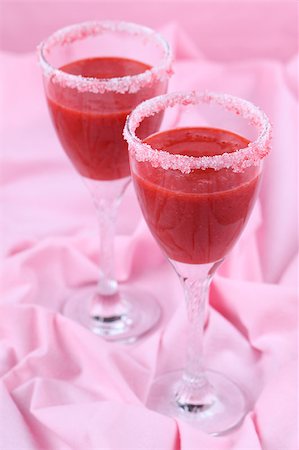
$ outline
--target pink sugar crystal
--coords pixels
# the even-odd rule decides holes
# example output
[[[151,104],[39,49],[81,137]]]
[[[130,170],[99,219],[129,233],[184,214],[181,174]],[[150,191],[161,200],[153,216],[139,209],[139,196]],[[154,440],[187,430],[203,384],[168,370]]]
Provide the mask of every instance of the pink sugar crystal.
[[[160,96],[145,101],[138,105],[128,118],[124,131],[124,136],[128,143],[129,147],[129,151],[133,154],[137,161],[143,162],[148,161],[155,167],[160,167],[166,170],[169,169],[179,170],[183,173],[189,173],[195,169],[204,169],[211,168],[215,170],[219,170],[225,168],[231,168],[236,172],[241,172],[246,168],[253,165],[257,165],[270,151],[271,131],[271,127],[268,119],[265,113],[259,108],[253,104],[243,99],[226,94],[221,94],[210,92],[197,93],[193,91],[189,93],[173,93]],[[166,151],[153,149],[150,145],[144,143],[136,136],[135,131],[143,119],[178,104],[185,105],[195,105],[200,103],[216,104],[222,107],[228,111],[247,119],[249,123],[257,129],[258,133],[257,139],[246,147],[231,153],[224,153],[220,155],[196,157],[175,154],[171,154]]]
[[[172,61],[172,55],[167,43],[160,35],[149,28],[131,23],[112,21],[88,22],[63,28],[52,35],[45,41],[41,43],[38,49],[39,53],[39,60],[45,76],[50,77],[53,83],[57,83],[64,87],[76,89],[81,92],[103,93],[107,91],[121,93],[135,93],[145,86],[149,86],[156,81],[161,81],[170,77],[172,73],[171,65]],[[144,41],[152,41],[152,43],[162,50],[163,56],[161,63],[140,74],[108,79],[100,79],[69,74],[54,67],[48,63],[47,58],[51,53],[52,49],[58,46],[63,46],[88,37],[96,36],[106,31],[128,34],[135,36],[144,37]]]

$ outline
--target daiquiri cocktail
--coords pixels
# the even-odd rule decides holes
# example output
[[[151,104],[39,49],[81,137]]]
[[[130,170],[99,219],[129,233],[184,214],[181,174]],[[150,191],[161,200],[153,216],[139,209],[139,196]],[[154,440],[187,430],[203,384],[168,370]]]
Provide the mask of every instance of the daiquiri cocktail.
[[[148,407],[165,413],[183,418],[207,432],[217,434],[233,428],[240,422],[247,410],[245,396],[235,384],[223,375],[205,368],[202,355],[203,326],[210,283],[213,275],[240,235],[249,217],[256,198],[261,174],[261,162],[268,152],[270,143],[270,126],[266,115],[251,103],[229,95],[193,92],[168,94],[143,102],[132,112],[127,121],[124,134],[129,146],[131,170],[135,188],[144,217],[153,235],[177,272],[185,291],[189,329],[186,367],[183,371],[166,374],[156,381],[149,394]],[[140,131],[144,120],[163,111],[168,125],[175,116],[174,128],[162,124],[160,132],[145,137]],[[238,132],[238,127],[247,132],[247,121],[255,132],[256,138],[247,138]],[[199,114],[201,104],[212,111]],[[225,111],[223,120],[219,120],[219,109]],[[233,127],[234,113],[237,121],[244,122]],[[167,114],[171,109],[175,111],[169,118]],[[224,128],[227,121],[229,128]]]
[[[101,22],[89,22],[71,26],[58,31],[45,40],[39,47],[39,55],[48,106],[55,129],[64,150],[91,192],[98,215],[101,245],[100,256],[100,275],[98,284],[79,289],[77,294],[66,303],[64,313],[80,322],[108,340],[133,340],[146,332],[157,323],[160,313],[159,307],[153,298],[146,293],[119,288],[114,272],[113,238],[117,210],[124,192],[130,181],[128,149],[122,134],[127,115],[142,101],[166,92],[171,69],[171,53],[167,43],[159,34],[149,28],[125,22],[105,21]],[[144,122],[142,133],[146,136],[158,130],[163,115],[158,115]]]

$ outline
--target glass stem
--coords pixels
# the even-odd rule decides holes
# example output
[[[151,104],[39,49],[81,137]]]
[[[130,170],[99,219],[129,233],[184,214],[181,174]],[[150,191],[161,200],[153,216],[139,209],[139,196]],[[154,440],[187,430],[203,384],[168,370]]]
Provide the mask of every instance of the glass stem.
[[[91,302],[90,317],[94,320],[96,325],[103,322],[108,329],[113,328],[117,332],[127,325],[123,318],[127,315],[127,310],[120,297],[118,287],[118,283],[115,277],[114,241],[117,215],[120,203],[124,193],[130,181],[129,177],[120,179],[108,181],[93,180],[87,179],[84,180],[92,196],[96,210],[98,219],[100,238],[100,273],[97,288],[92,297]]]
[[[114,243],[116,220],[120,200],[116,200],[113,202],[104,198],[97,201],[97,208],[100,238],[100,272],[97,290],[97,293],[104,296],[111,296],[116,294],[118,290],[118,283],[115,277],[114,252]]]
[[[214,273],[222,261],[209,264],[193,265],[178,263],[174,263],[174,265],[184,289],[187,309],[188,325],[187,350],[185,367],[182,378],[177,388],[176,395],[176,401],[179,407],[184,410],[190,412],[196,412],[210,406],[214,400],[214,390],[208,381],[205,374],[205,368],[203,360],[203,344],[204,326],[208,302],[210,284]]]

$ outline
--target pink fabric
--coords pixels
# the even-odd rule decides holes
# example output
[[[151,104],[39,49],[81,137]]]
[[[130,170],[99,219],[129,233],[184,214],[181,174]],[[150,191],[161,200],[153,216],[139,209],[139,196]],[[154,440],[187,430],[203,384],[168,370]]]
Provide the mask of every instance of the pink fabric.
[[[238,380],[246,389],[253,405],[241,427],[233,433],[222,437],[208,436],[180,421],[160,415],[145,408],[144,404],[151,382],[155,376],[183,365],[186,327],[185,305],[178,280],[149,233],[141,217],[132,187],[127,192],[122,206],[116,240],[118,277],[124,283],[147,289],[157,297],[164,311],[163,321],[154,333],[133,345],[109,344],[58,313],[64,301],[81,286],[97,279],[98,239],[95,216],[89,195],[64,155],[50,123],[35,55],[1,54],[1,77],[4,88],[1,102],[3,161],[1,176],[1,232],[4,257],[2,264],[0,316],[0,450],[40,450],[139,449],[292,450],[296,449],[296,262],[296,179],[297,129],[296,56],[286,64],[272,60],[250,60],[241,62],[219,63],[208,61],[183,31],[174,26],[167,26],[162,31],[173,46],[176,54],[175,73],[169,90],[197,88],[229,92],[257,103],[270,116],[274,129],[273,151],[267,161],[260,196],[246,230],[216,276],[211,289],[211,309],[205,335],[207,364]]]

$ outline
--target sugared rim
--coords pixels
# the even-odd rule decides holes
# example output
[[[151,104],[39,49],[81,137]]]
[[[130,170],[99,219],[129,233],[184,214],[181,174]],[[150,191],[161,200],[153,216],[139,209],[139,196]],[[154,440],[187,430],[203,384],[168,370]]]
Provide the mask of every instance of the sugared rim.
[[[236,172],[241,172],[246,168],[253,165],[257,165],[270,151],[271,133],[271,128],[270,123],[265,113],[258,107],[246,100],[227,94],[222,94],[211,92],[206,92],[198,93],[193,91],[191,92],[181,92],[166,94],[144,101],[135,108],[128,117],[126,123],[124,130],[124,138],[128,142],[129,150],[132,155],[137,161],[142,162],[149,161],[153,167],[160,167],[166,170],[169,169],[179,170],[183,173],[189,173],[195,169],[206,169],[210,168],[217,170],[227,168],[231,168]],[[220,155],[195,157],[176,154],[171,154],[167,151],[154,149],[148,144],[144,143],[136,136],[135,131],[144,118],[151,116],[169,107],[173,107],[178,104],[185,105],[195,105],[200,103],[213,104],[221,106],[225,109],[248,120],[249,123],[257,129],[258,135],[257,139],[246,147],[231,153],[224,153]]]
[[[45,76],[50,77],[52,82],[61,84],[63,86],[76,89],[81,92],[103,93],[106,91],[121,93],[135,93],[145,86],[150,84],[157,80],[161,80],[169,78],[172,73],[171,65],[172,63],[172,55],[171,50],[166,40],[158,33],[150,28],[133,23],[118,21],[90,21],[73,25],[60,29],[49,37],[38,46],[39,61]],[[101,79],[70,74],[53,67],[47,60],[47,56],[53,47],[60,45],[65,45],[92,36],[98,35],[106,31],[109,31],[141,36],[147,39],[151,39],[163,50],[163,56],[159,64],[137,75],[111,78],[107,79]]]

